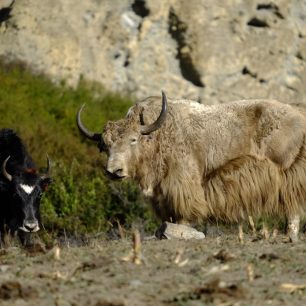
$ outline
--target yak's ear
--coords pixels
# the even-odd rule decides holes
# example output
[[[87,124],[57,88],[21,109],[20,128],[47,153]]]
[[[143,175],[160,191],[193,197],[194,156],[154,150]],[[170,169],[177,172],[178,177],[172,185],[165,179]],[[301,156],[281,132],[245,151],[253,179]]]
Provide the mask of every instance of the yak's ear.
[[[44,178],[43,177],[40,183],[40,185],[43,191],[46,191],[47,190],[49,185],[52,183],[52,179],[48,177]]]

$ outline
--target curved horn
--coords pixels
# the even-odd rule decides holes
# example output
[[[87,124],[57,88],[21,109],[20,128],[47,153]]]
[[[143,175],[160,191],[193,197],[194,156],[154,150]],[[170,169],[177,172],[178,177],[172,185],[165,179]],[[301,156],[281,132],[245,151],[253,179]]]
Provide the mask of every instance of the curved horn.
[[[47,166],[45,176],[44,174],[45,177],[50,176],[51,172],[51,162],[49,157],[47,153]]]
[[[81,133],[86,137],[91,140],[96,141],[101,141],[102,134],[100,133],[95,133],[90,131],[82,124],[81,119],[81,113],[85,105],[84,103],[79,110],[77,114],[77,125]]]
[[[162,108],[161,112],[159,116],[155,122],[147,126],[143,126],[141,130],[141,134],[146,135],[147,135],[160,128],[164,121],[165,121],[167,114],[167,99],[166,95],[162,90]]]
[[[7,162],[10,158],[10,156],[8,156],[4,161],[2,165],[2,172],[4,176],[7,180],[12,181],[12,175],[7,172],[6,170],[6,166]]]
[[[51,171],[51,161],[47,153],[47,166],[46,171],[41,177],[42,180],[47,179],[50,177]]]

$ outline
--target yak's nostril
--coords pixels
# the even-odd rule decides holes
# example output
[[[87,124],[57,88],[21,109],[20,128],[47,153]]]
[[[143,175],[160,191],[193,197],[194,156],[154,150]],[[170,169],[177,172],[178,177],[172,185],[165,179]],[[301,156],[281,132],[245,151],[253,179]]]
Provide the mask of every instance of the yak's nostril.
[[[38,223],[34,221],[35,222],[24,222],[24,226],[27,230],[32,231],[33,231],[38,227]]]
[[[123,169],[116,169],[118,170],[114,171],[114,175],[115,174],[118,176],[122,176],[123,172]]]
[[[125,177],[124,170],[120,168],[115,170],[113,170],[109,168],[107,169],[105,169],[105,173],[109,178],[114,179],[121,179]]]

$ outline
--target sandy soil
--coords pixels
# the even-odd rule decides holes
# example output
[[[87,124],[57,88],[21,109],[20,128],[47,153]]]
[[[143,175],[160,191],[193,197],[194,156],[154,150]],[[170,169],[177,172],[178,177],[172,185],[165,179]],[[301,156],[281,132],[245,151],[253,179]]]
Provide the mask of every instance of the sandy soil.
[[[216,238],[209,238],[199,241],[164,240],[160,241],[153,240],[143,241],[141,245],[141,256],[137,256],[141,264],[134,264],[131,255],[132,245],[131,240],[105,241],[92,241],[89,245],[80,247],[54,247],[47,251],[39,247],[26,250],[15,247],[10,247],[0,250],[0,305],[93,305],[97,306],[142,305],[306,305],[306,236],[301,234],[301,241],[295,244],[288,243],[286,237],[281,235],[269,240],[255,239],[250,235],[245,236],[244,244],[239,243],[236,235],[231,234]]]

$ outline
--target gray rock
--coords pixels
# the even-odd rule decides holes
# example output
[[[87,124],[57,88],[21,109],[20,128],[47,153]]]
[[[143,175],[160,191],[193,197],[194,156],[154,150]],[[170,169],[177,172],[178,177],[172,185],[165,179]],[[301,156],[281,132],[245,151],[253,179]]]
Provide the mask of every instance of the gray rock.
[[[138,98],[160,94],[161,88],[172,98],[193,98],[207,104],[221,103],[236,99],[270,97],[286,102],[303,102],[306,92],[306,2],[295,0],[280,0],[276,2],[251,0],[246,1],[196,0],[183,1],[175,0],[113,0],[103,1],[99,0],[83,1],[61,0],[53,1],[18,0],[14,2],[8,18],[0,18],[0,55],[8,60],[20,60],[29,63],[33,69],[44,73],[56,82],[66,78],[68,84],[76,86],[81,76],[87,79],[97,81],[104,85],[107,89],[132,93]],[[1,0],[0,5],[9,5],[12,1]]]
[[[163,222],[159,229],[155,232],[155,236],[159,239],[182,239],[186,240],[191,239],[196,239],[200,240],[205,238],[205,234],[204,233],[199,231],[192,227],[184,224],[179,224],[167,222]]]
[[[0,10],[7,8],[8,8],[13,4],[14,0],[0,0]]]

